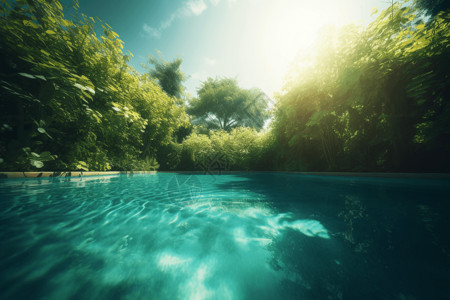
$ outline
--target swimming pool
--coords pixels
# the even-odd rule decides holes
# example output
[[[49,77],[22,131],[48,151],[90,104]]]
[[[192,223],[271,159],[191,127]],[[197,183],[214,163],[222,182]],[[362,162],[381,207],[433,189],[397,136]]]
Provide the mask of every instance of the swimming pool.
[[[0,299],[441,299],[450,296],[450,180],[315,176],[281,173],[241,173],[222,175],[160,173],[153,175],[40,179],[13,179],[0,181]]]

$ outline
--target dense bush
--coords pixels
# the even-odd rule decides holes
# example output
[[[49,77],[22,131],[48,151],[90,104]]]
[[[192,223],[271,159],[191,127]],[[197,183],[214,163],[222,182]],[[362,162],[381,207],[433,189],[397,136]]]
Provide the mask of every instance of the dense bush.
[[[395,4],[380,14],[377,19],[366,28],[348,26],[338,30],[331,28],[323,32],[322,39],[315,50],[315,59],[301,63],[305,66],[296,73],[286,85],[284,93],[279,96],[275,113],[274,134],[276,138],[277,150],[273,158],[278,168],[290,170],[332,171],[450,171],[450,107],[449,103],[450,83],[449,12],[442,12],[425,24],[414,9]]]
[[[108,25],[79,13],[72,19],[65,19],[59,1],[30,1],[4,2],[1,7],[0,32],[0,114],[2,122],[0,149],[1,170],[24,170],[40,168],[55,170],[71,170],[75,169],[92,170],[123,170],[153,168],[158,165],[154,160],[158,148],[171,142],[173,131],[188,121],[183,108],[175,105],[175,98],[169,96],[147,75],[140,75],[128,65],[132,53],[122,53],[123,43]]]
[[[246,170],[263,170],[267,165],[262,161],[267,148],[270,134],[266,133],[260,133],[253,129],[247,128],[239,127],[228,132],[221,130],[215,131],[211,131],[207,134],[194,132],[185,139],[182,144],[172,144],[171,149],[168,149],[172,164],[170,169],[206,171],[204,172],[215,171]]]

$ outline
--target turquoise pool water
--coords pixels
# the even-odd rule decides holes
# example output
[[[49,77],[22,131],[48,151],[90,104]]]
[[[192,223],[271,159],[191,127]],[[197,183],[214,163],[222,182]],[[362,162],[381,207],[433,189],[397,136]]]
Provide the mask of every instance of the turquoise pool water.
[[[279,173],[244,173],[225,175],[159,173],[155,175],[54,179],[15,179],[0,181],[0,299],[442,299],[450,296],[450,180],[395,179],[313,176]]]

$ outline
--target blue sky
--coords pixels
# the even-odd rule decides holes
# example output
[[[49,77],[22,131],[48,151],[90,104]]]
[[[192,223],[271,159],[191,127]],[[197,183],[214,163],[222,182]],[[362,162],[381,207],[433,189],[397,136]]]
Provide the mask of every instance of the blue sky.
[[[384,0],[322,0],[318,1],[288,0],[130,0],[79,0],[80,10],[88,16],[97,16],[110,25],[125,43],[125,50],[129,50],[135,55],[130,64],[140,72],[144,72],[141,64],[146,61],[149,54],[155,55],[157,50],[161,51],[164,59],[171,60],[180,57],[184,60],[181,67],[188,79],[185,83],[188,92],[194,97],[202,81],[209,77],[236,77],[243,88],[259,87],[270,96],[275,92],[280,91],[290,64],[300,50],[308,49],[315,39],[320,28],[325,25],[334,25],[338,26],[348,23],[358,23],[367,24],[371,19],[370,15],[373,7],[384,8],[390,4]]]

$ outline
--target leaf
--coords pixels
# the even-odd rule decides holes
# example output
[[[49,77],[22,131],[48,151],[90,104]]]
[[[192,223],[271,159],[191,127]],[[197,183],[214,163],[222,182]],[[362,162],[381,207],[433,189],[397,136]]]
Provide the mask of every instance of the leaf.
[[[68,27],[72,26],[74,25],[72,21],[67,20],[63,20],[62,23],[63,26]]]
[[[36,79],[36,77],[30,74],[26,73],[17,73],[20,75],[28,78],[35,79]]]
[[[34,159],[30,160],[31,165],[35,166],[37,168],[42,168],[44,165],[44,163],[40,161],[36,160],[32,160]]]
[[[120,111],[120,108],[116,107],[112,107],[112,109],[118,112]]]
[[[74,86],[82,90],[85,90],[86,88],[86,87],[77,83],[75,83]]]
[[[34,75],[35,77],[40,79],[46,81],[46,78],[42,75]]]
[[[89,87],[86,87],[86,90],[95,95],[95,90]]]
[[[44,134],[46,133],[46,130],[43,128],[40,127],[36,129],[41,133]]]
[[[53,35],[57,33],[52,30],[46,30],[45,32],[50,35]]]
[[[62,11],[63,9],[63,8],[60,2],[56,0],[55,2],[54,0],[55,5],[59,8],[58,9]]]
[[[51,56],[50,55],[47,51],[41,49],[40,51],[47,56]]]
[[[34,152],[31,152],[31,155],[38,158],[39,156],[40,158],[40,155]]]
[[[418,24],[416,27],[417,30],[421,30],[425,27],[424,23],[420,23],[422,24]]]
[[[23,20],[23,24],[26,26],[36,28],[34,29],[39,28],[39,25],[29,20]]]
[[[81,169],[85,171],[88,171],[88,167],[86,162],[82,161],[78,161],[78,164],[76,165],[76,169]]]
[[[54,160],[54,156],[52,156],[50,152],[46,151],[40,154],[40,158],[39,161],[49,161]]]

